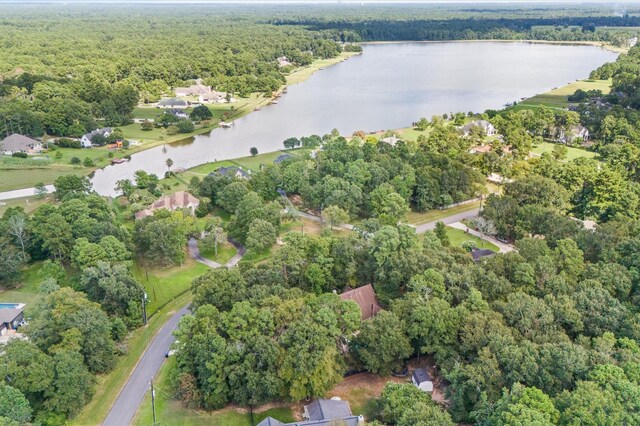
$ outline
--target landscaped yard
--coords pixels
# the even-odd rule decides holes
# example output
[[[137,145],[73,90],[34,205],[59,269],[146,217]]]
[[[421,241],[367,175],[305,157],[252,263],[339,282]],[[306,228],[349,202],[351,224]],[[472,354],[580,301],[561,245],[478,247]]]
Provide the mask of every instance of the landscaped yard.
[[[468,234],[462,230],[450,227],[446,227],[449,239],[452,246],[461,247],[464,242],[468,241],[472,241],[477,248],[485,249],[489,249],[496,252],[500,251],[499,247],[474,235]]]
[[[23,272],[20,283],[17,284],[15,289],[5,290],[0,290],[0,302],[7,303],[25,303],[25,316],[28,318],[37,313],[38,309],[37,305],[44,299],[44,294],[40,293],[39,288],[41,280],[39,273],[41,268],[42,262],[36,262],[32,264]]]
[[[611,80],[580,80],[552,90],[545,93],[536,95],[521,102],[511,109],[517,109],[538,108],[542,105],[550,108],[563,109],[567,107],[569,103],[566,96],[572,95],[576,90],[581,89],[586,91],[593,90],[600,90],[605,94],[610,93]]]
[[[200,254],[205,258],[209,259],[222,265],[226,264],[232,257],[236,255],[237,249],[231,244],[227,242],[218,245],[217,255],[215,254],[213,249],[209,250],[202,250],[201,248]]]
[[[596,157],[596,153],[579,148],[571,147],[567,147],[567,154],[566,161],[572,161],[578,158],[592,158]],[[558,145],[553,143],[547,142],[543,142],[532,148],[532,153],[537,155],[541,155],[544,153],[552,153],[553,148]]]
[[[0,201],[0,215],[1,217],[8,208],[18,207],[22,207],[27,214],[31,212],[40,206],[49,202],[51,202],[53,197],[50,195],[43,199],[39,198],[35,196],[26,197]]]
[[[136,263],[134,267],[134,275],[139,282],[144,286],[150,301],[147,306],[147,313],[150,315],[165,304],[180,295],[190,290],[192,280],[210,270],[206,265],[201,264],[188,258],[183,265],[170,268],[161,268],[149,266],[148,269],[143,266]]]

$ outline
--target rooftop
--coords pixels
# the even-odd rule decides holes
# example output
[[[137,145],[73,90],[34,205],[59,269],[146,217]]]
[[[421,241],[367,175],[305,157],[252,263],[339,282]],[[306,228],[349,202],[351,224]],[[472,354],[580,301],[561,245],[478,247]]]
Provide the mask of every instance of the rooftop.
[[[342,300],[351,300],[355,302],[359,305],[362,315],[363,320],[371,318],[379,312],[382,308],[379,303],[374,289],[371,284],[367,284],[367,285],[351,290],[342,293],[340,296]]]
[[[487,249],[483,249],[475,248],[476,247],[472,248],[471,253],[473,260],[477,262],[478,261],[483,258],[486,257],[492,256],[496,254],[494,251]]]
[[[9,151],[26,151],[33,148],[41,143],[29,137],[14,133],[4,139],[0,141],[0,150]]]
[[[308,405],[304,406],[305,417],[308,417],[309,421],[326,420],[331,420],[345,418],[353,415],[352,414],[348,401],[329,399],[318,399],[313,401]]]
[[[412,376],[414,380],[418,385],[425,382],[429,382],[433,380],[432,379],[427,370],[422,368],[418,368],[413,371]]]

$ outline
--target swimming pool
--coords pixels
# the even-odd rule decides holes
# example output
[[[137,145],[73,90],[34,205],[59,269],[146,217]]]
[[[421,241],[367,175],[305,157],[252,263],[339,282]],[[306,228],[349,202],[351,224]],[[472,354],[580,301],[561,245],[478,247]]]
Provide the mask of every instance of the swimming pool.
[[[14,309],[19,308],[21,304],[17,303],[0,303],[0,309]]]

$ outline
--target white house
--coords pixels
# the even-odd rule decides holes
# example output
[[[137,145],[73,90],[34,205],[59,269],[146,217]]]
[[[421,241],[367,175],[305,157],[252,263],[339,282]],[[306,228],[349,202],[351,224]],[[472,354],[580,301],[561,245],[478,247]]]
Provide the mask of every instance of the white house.
[[[92,141],[93,137],[99,134],[105,137],[107,137],[112,133],[113,129],[111,128],[101,128],[85,134],[81,137],[80,141],[82,148],[90,148],[92,145]]]
[[[481,127],[484,132],[487,136],[493,136],[497,134],[497,130],[489,121],[485,120],[477,120],[473,121],[462,127],[462,129],[464,136],[468,136],[474,127]]]
[[[426,392],[433,392],[433,383],[431,378],[429,374],[426,369],[418,368],[413,371],[412,376],[412,383],[417,387],[422,390]]]
[[[183,119],[189,118],[189,115],[184,110],[180,109],[171,109],[167,111],[165,111],[165,114],[170,114],[175,116],[176,117]]]
[[[397,136],[393,135],[392,136],[380,139],[380,141],[388,144],[394,147],[395,147],[397,143],[400,139]]]
[[[280,57],[278,57],[277,60],[279,67],[284,67],[292,65],[292,64],[285,55]]]

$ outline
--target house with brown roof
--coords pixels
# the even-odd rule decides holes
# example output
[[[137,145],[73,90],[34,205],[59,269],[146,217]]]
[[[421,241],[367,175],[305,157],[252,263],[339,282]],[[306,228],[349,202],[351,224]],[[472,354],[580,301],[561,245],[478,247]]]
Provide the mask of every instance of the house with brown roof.
[[[186,209],[188,209],[191,214],[194,214],[195,210],[200,205],[200,200],[188,192],[184,191],[179,191],[169,196],[165,196],[157,200],[148,208],[140,211],[135,214],[135,219],[138,220],[153,215],[155,210],[164,209],[172,211]]]
[[[371,318],[377,314],[382,308],[378,300],[374,289],[371,284],[369,284],[344,292],[339,296],[343,300],[351,300],[357,303],[360,308],[362,316],[362,321]]]

